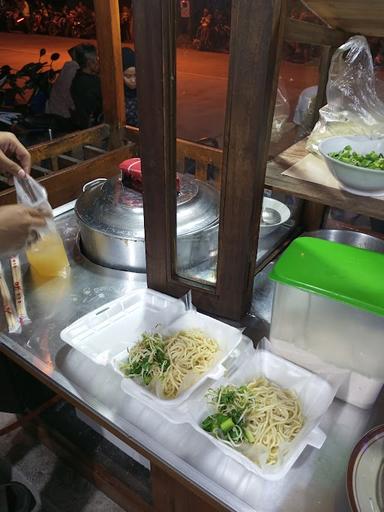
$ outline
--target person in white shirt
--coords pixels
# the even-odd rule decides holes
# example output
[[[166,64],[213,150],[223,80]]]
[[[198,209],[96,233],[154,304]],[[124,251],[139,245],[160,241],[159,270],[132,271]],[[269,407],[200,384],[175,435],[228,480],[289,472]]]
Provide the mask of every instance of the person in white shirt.
[[[71,112],[74,108],[74,103],[70,91],[73,80],[79,67],[77,60],[77,54],[81,49],[82,45],[78,45],[68,50],[68,52],[72,60],[65,63],[57,79],[53,85],[50,94],[46,107],[46,113],[57,115],[69,120],[71,117]]]

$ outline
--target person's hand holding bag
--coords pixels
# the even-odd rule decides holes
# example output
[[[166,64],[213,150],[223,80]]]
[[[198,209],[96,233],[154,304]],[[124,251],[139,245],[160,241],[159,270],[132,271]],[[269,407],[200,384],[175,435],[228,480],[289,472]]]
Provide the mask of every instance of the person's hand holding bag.
[[[45,215],[36,209],[21,205],[7,205],[0,207],[0,257],[13,255],[21,250],[26,246],[28,242],[35,240],[37,235],[35,230],[46,225]],[[0,172],[10,176],[16,176],[21,179],[25,177],[30,171],[31,158],[27,150],[12,133],[4,132],[0,132]]]
[[[21,144],[14,134],[7,132],[0,132],[0,172],[12,176],[17,176],[22,179],[27,174],[29,174],[31,165],[31,158],[29,153],[25,147]]]
[[[7,205],[0,208],[0,257],[9,256],[17,253],[26,247],[27,243],[35,241],[37,237],[35,230],[46,225],[46,220],[44,215],[36,209],[27,207],[23,205]]]

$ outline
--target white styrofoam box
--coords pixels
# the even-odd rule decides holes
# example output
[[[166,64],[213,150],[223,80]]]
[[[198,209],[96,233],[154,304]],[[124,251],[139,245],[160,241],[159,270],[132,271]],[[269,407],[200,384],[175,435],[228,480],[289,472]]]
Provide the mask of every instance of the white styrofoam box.
[[[151,389],[137,382],[133,379],[125,378],[120,369],[120,365],[127,357],[127,352],[126,350],[115,357],[112,361],[113,366],[118,373],[123,376],[122,385],[123,391],[140,399],[148,399],[158,404],[160,409],[165,406],[178,406],[187,399],[196,388],[208,379],[218,380],[224,373],[225,369],[223,365],[224,361],[230,356],[242,340],[242,334],[241,330],[202,314],[195,311],[188,311],[160,331],[165,335],[169,335],[181,330],[198,329],[202,331],[208,336],[216,340],[219,346],[219,351],[211,368],[205,374],[197,375],[194,383],[189,377],[188,381],[189,387],[181,391],[177,397],[173,399],[166,399],[156,395]],[[131,344],[127,344],[128,349],[132,347],[138,339],[136,339]]]
[[[80,318],[62,331],[60,335],[63,340],[97,364],[104,365],[108,364],[114,356],[121,352],[124,348],[137,340],[142,332],[170,323],[185,311],[185,307],[182,301],[150,289],[143,288],[136,289],[117,299],[102,306]]]
[[[230,384],[243,385],[259,377],[263,376],[284,388],[295,391],[300,401],[305,420],[303,429],[291,443],[287,443],[282,451],[280,462],[275,465],[258,465],[249,458],[253,456],[256,461],[259,450],[257,446],[251,447],[247,445],[247,456],[217,439],[200,427],[201,422],[209,415],[215,412],[214,407],[208,404],[203,397],[195,397],[187,403],[189,419],[186,421],[202,434],[210,439],[220,450],[240,463],[250,471],[268,480],[278,480],[284,477],[308,444],[316,448],[321,448],[326,438],[325,434],[317,427],[321,418],[333,401],[336,390],[328,382],[317,375],[265,350],[256,350],[232,372],[215,383],[213,388]]]
[[[305,365],[302,358],[298,360],[294,356],[298,349],[316,357],[328,364],[349,371],[337,395],[341,399],[360,407],[367,408],[373,404],[384,382],[384,367],[382,363],[384,356],[384,317],[358,309],[350,305],[279,283],[275,283],[270,336],[271,343],[276,347],[278,343],[285,342],[292,344],[292,355],[284,348],[284,357]]]
[[[125,443],[118,438],[106,429],[105,429],[86,415],[79,410],[75,409],[77,417],[102,436],[130,457],[150,471],[150,461],[145,457]]]

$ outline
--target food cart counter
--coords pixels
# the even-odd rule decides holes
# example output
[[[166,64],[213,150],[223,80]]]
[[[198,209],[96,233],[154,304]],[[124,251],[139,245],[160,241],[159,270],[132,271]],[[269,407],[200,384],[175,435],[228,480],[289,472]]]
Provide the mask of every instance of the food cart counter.
[[[261,479],[234,460],[219,451],[214,444],[187,425],[175,425],[120,389],[120,378],[110,366],[99,366],[60,340],[61,330],[85,314],[137,287],[146,287],[145,274],[135,274],[108,269],[92,264],[81,255],[77,243],[78,228],[73,209],[60,214],[60,209],[56,213],[58,226],[67,247],[71,265],[70,278],[38,282],[29,272],[25,273],[24,282],[28,312],[33,321],[20,335],[10,335],[2,328],[0,349],[9,357],[56,390],[60,395],[149,459],[152,466],[159,465],[197,494],[208,496],[212,507],[206,510],[224,510],[270,512],[281,510],[288,512],[341,512],[349,510],[346,489],[346,471],[350,455],[356,442],[371,427],[384,422],[384,396],[380,396],[373,410],[363,410],[335,399],[319,426],[328,437],[320,450],[307,447],[284,479],[274,482]],[[247,326],[246,333],[256,342],[266,333],[270,319],[272,300],[272,286],[267,277],[268,267],[257,276],[251,313],[242,324]]]

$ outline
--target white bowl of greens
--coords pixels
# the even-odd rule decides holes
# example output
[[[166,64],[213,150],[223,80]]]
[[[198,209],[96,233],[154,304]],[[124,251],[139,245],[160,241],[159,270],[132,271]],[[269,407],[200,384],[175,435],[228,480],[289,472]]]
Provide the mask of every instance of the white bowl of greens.
[[[370,196],[379,196],[384,194],[384,139],[371,139],[366,136],[336,136],[325,140],[320,143],[319,150],[326,162],[329,169],[335,177],[345,189],[353,193]]]

